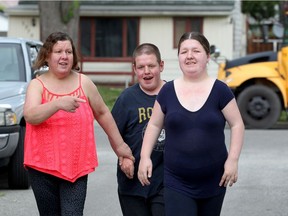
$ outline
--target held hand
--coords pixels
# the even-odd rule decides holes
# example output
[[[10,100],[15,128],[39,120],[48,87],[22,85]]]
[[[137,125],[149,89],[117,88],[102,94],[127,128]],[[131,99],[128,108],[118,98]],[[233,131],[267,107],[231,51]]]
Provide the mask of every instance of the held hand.
[[[119,164],[120,166],[124,158],[127,158],[133,161],[134,164],[135,160],[135,159],[129,146],[124,142],[118,146],[117,147],[115,150],[116,153],[119,158]]]
[[[153,168],[152,162],[150,158],[144,159],[141,158],[139,165],[138,174],[138,178],[142,185],[142,186],[149,185],[150,185],[150,183],[149,179],[151,178],[152,174],[152,166]]]
[[[235,182],[236,184],[238,177],[238,160],[230,159],[228,158],[225,163],[224,168],[224,173],[219,184],[219,186],[222,186],[227,187],[229,184],[230,188]]]
[[[127,158],[123,158],[120,163],[120,159],[119,161],[119,164],[121,169],[129,179],[133,179],[134,173],[134,163],[131,159]]]
[[[64,96],[58,99],[61,100],[61,109],[66,111],[69,112],[75,112],[76,110],[80,105],[80,103],[84,103],[87,101],[78,97],[72,96]]]

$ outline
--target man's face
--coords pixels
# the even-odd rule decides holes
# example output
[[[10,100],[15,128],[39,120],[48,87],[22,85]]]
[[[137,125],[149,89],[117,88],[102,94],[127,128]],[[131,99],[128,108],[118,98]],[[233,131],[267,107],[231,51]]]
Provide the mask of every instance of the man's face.
[[[148,54],[143,54],[141,55],[136,57],[135,60],[135,64],[133,67],[139,83],[142,89],[146,92],[152,92],[156,89],[157,89],[161,81],[160,74],[162,71],[164,66],[164,62],[162,60],[159,65],[159,63],[157,60],[156,56],[154,54],[146,55]]]

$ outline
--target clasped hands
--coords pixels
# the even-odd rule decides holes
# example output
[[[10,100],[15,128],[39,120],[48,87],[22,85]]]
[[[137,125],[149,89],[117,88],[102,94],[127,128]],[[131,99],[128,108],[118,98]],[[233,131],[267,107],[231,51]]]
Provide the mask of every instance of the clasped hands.
[[[139,168],[138,173],[138,178],[141,183],[142,186],[149,185],[150,183],[150,179],[152,175],[152,162],[149,158],[149,160],[140,160]],[[119,164],[121,169],[129,179],[132,179],[134,176],[134,161],[128,158],[121,158],[123,159],[119,160]]]
[[[130,179],[133,179],[134,175],[134,161],[129,158],[119,158],[119,165],[124,174]]]

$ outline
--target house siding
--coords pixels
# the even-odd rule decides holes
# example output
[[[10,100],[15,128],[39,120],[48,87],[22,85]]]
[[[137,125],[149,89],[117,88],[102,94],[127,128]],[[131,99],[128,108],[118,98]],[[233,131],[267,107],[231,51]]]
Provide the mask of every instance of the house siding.
[[[146,42],[153,43],[158,46],[161,53],[161,56],[164,62],[164,69],[161,75],[163,79],[168,81],[176,78],[179,74],[177,56],[177,49],[173,49],[173,19],[170,17],[142,17],[140,24],[140,43],[144,43]]]
[[[197,4],[193,6],[184,4],[176,6],[172,4],[160,5],[163,7],[152,5],[107,5],[97,6],[81,5],[80,10],[80,17],[91,16],[133,16],[137,15],[140,19],[139,30],[139,43],[150,42],[158,46],[160,50],[165,63],[164,70],[162,74],[162,78],[168,81],[176,78],[181,75],[178,63],[177,54],[177,48],[173,48],[173,17],[178,16],[200,16],[204,17],[203,28],[203,34],[206,36],[210,43],[216,45],[220,50],[222,55],[229,59],[243,52],[237,48],[240,47],[238,42],[241,36],[241,30],[234,25],[240,23],[241,18],[240,7],[236,8],[237,12],[236,18],[235,13],[234,5],[231,5],[232,0],[225,4],[215,1],[212,5],[210,1],[207,1],[208,6],[201,4]],[[101,62],[83,62],[82,66],[83,72],[88,74],[93,81],[98,82],[119,82],[127,84],[133,82],[134,74],[132,71],[132,63],[126,62],[111,62],[107,63]],[[40,39],[39,13],[38,8],[34,6],[30,9],[26,8],[10,10],[8,36],[23,37],[33,39]],[[217,77],[217,67],[219,66],[212,61],[209,64],[209,73],[213,76]],[[32,18],[36,19],[35,26],[32,25]],[[88,72],[96,72],[98,75],[89,74]],[[105,72],[110,73],[109,77],[105,75]],[[235,0],[235,4],[238,2],[241,0]],[[126,1],[117,1],[121,3]]]
[[[7,37],[20,37],[30,39],[40,40],[40,33],[39,18],[37,17],[25,16],[17,17],[13,17],[13,16],[9,18],[9,25]],[[33,26],[34,22],[36,24]]]

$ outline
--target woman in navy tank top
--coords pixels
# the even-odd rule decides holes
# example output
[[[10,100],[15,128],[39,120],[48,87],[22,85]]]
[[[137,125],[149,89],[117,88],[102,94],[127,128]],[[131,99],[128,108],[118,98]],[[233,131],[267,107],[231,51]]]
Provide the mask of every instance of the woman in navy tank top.
[[[216,216],[220,215],[227,185],[232,186],[238,179],[238,162],[243,144],[244,126],[237,104],[233,94],[226,84],[209,76],[206,69],[210,58],[210,45],[205,36],[197,32],[187,32],[181,37],[178,46],[178,58],[182,76],[169,82],[163,86],[157,97],[149,123],[144,137],[138,174],[138,178],[143,186],[149,185],[153,166],[150,156],[154,145],[161,130],[164,126],[166,133],[166,140],[164,154],[164,188],[165,210],[166,216]],[[226,122],[230,128],[230,137],[229,152],[226,147],[224,132]]]

